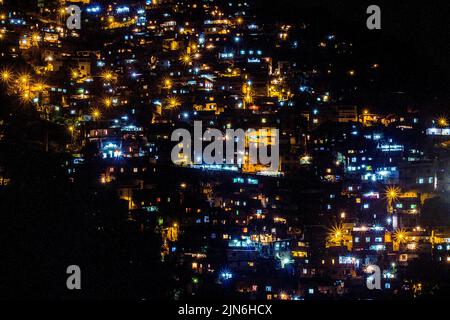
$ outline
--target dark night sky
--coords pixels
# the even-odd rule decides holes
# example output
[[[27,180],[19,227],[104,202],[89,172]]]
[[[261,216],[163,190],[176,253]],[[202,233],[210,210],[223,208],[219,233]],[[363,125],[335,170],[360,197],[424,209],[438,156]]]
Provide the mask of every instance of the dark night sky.
[[[433,63],[440,67],[450,71],[450,21],[448,17],[450,13],[450,6],[447,0],[434,0],[417,2],[409,0],[364,0],[356,1],[344,0],[277,0],[272,2],[261,1],[259,5],[270,11],[273,18],[276,14],[285,15],[293,18],[297,15],[301,15],[303,10],[315,8],[325,14],[329,14],[335,21],[346,21],[353,24],[356,28],[360,27],[363,33],[377,32],[367,30],[365,26],[367,16],[365,12],[367,7],[372,4],[376,4],[380,6],[382,14],[382,31],[383,35],[408,43],[418,51],[430,57]]]
[[[276,21],[282,19],[287,19],[292,22],[305,18],[313,25],[321,24],[324,30],[335,29],[341,29],[345,35],[349,35],[357,39],[358,45],[363,47],[367,54],[377,57],[383,62],[387,61],[390,65],[392,77],[396,77],[398,82],[413,92],[422,91],[430,97],[436,95],[441,99],[448,102],[450,84],[450,20],[448,16],[450,12],[449,2],[444,0],[433,0],[422,2],[403,0],[362,0],[358,1],[320,0],[288,0],[264,1],[255,0],[260,11],[269,20]],[[366,25],[366,9],[370,4],[375,4],[381,7],[381,22],[382,30],[367,30]]]

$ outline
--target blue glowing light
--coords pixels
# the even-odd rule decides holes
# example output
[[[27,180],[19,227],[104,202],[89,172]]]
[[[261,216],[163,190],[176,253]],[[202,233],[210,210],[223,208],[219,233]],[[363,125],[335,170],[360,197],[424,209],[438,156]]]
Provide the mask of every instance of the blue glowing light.
[[[222,273],[221,271],[220,277],[224,280],[229,280],[233,278],[233,274],[229,271],[223,271]]]
[[[97,13],[101,11],[101,7],[97,5],[95,6],[91,6],[86,9],[87,12],[90,13]]]
[[[125,6],[121,6],[123,7],[118,7],[116,8],[116,12],[120,14],[121,13],[126,13],[130,11],[129,7]]]

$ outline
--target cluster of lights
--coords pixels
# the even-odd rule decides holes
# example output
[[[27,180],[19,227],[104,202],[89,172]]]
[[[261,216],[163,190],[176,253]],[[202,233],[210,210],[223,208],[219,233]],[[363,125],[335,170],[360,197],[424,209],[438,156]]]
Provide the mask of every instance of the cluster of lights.
[[[20,73],[16,74],[9,69],[5,67],[0,73],[0,77],[1,81],[5,84],[10,92],[18,96],[22,103],[28,103],[32,101],[39,102],[39,95],[46,90],[48,86],[42,81],[33,79],[29,73]]]

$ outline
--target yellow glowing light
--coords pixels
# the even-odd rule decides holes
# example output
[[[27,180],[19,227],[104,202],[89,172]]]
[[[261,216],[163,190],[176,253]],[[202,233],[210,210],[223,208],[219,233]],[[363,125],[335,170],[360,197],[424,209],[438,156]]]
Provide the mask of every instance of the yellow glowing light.
[[[27,84],[29,82],[30,76],[27,74],[21,74],[19,77],[19,81],[23,84]]]
[[[36,91],[42,92],[40,91],[42,91],[46,88],[46,84],[43,82],[37,82],[36,84],[35,82],[35,87]]]
[[[5,69],[1,73],[1,77],[2,81],[6,82],[10,80],[11,76],[11,72],[10,71]]]
[[[388,186],[385,190],[385,198],[387,198],[389,202],[393,202],[393,201],[397,200],[401,192],[401,190],[399,187],[395,186]]]
[[[91,115],[93,119],[93,120],[97,120],[101,118],[102,115],[100,110],[96,108],[92,108],[94,109],[91,109]]]
[[[32,97],[30,93],[28,92],[23,92],[20,96],[20,101],[23,103],[27,103],[31,101],[32,99]]]
[[[176,97],[172,96],[167,99],[167,104],[169,109],[173,109],[181,105],[181,104],[180,100]]]
[[[33,41],[36,41],[34,42],[40,41],[41,38],[39,34],[38,33],[34,33],[32,36]]]
[[[188,54],[187,53],[183,55],[180,58],[181,62],[185,65],[189,65],[192,61],[192,57]]]
[[[164,87],[168,89],[171,89],[172,87],[172,82],[169,78],[165,78],[167,79],[164,79]]]
[[[446,117],[444,116],[442,116],[438,118],[437,122],[439,126],[443,127],[447,127],[448,125],[448,121]]]
[[[345,231],[342,225],[335,225],[329,229],[328,236],[328,241],[334,244],[341,245],[344,239]]]
[[[103,102],[105,106],[106,107],[108,108],[112,106],[112,100],[109,98],[105,98]]]
[[[399,243],[404,243],[406,240],[406,234],[405,230],[401,229],[397,229],[394,234],[394,240]]]
[[[103,72],[101,76],[104,80],[109,81],[113,79],[114,78],[114,74],[110,71],[106,71],[104,72]]]
[[[244,84],[242,87],[242,92],[245,94],[251,91],[250,85],[249,87],[247,84]]]
[[[252,86],[248,84],[244,84],[242,88],[244,102],[248,103],[252,103],[253,101],[254,92],[253,91],[251,87]]]

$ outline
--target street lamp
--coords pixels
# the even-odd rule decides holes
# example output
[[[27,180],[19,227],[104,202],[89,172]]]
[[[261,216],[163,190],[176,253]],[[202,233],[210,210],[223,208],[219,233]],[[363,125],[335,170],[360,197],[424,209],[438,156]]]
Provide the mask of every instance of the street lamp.
[[[68,127],[68,129],[71,134],[71,144],[73,144],[73,134],[75,127],[74,129],[74,125],[73,127],[72,125]]]
[[[192,61],[192,57],[187,53],[183,55],[182,55],[180,59],[185,66],[190,65]]]
[[[399,187],[395,186],[388,186],[385,190],[385,197],[388,201],[388,211],[389,213],[393,213],[393,206],[392,208],[393,202],[394,202],[397,200],[401,192],[401,190]]]
[[[448,126],[448,122],[445,116],[442,116],[438,118],[438,122],[437,120],[439,126],[442,127],[446,127]]]
[[[112,100],[109,98],[105,98],[103,102],[106,108],[108,108],[112,106]]]
[[[172,96],[167,99],[168,109],[174,109],[176,108],[181,104],[179,99],[177,97],[173,96]]]
[[[7,82],[11,79],[11,72],[8,70],[6,69],[2,71],[0,75],[1,75],[1,77],[2,81]]]
[[[342,246],[343,244],[345,231],[342,225],[335,225],[329,229],[328,236],[328,241],[333,244],[336,245]]]
[[[96,108],[93,108],[91,111],[91,115],[94,121],[96,121],[100,119],[102,115],[100,110]]]

